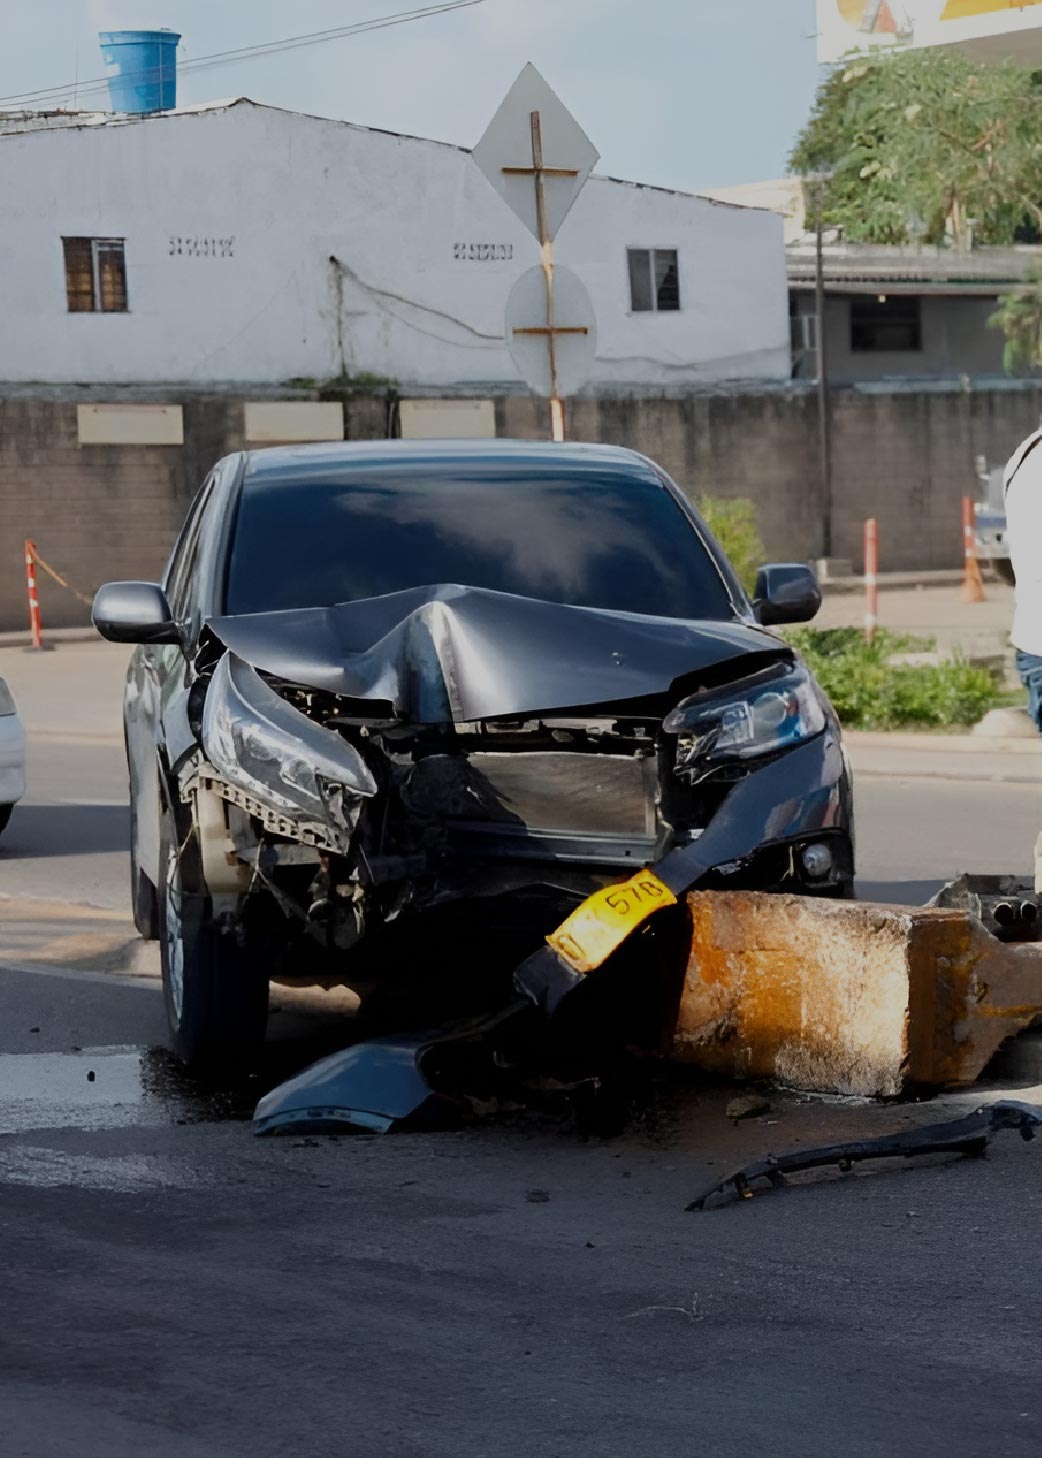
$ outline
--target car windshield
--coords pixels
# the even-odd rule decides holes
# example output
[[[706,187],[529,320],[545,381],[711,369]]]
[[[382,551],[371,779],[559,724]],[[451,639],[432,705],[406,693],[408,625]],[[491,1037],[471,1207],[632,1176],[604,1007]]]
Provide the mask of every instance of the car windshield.
[[[466,585],[565,604],[681,618],[727,620],[734,612],[723,579],[693,526],[667,489],[654,479],[587,472],[574,478],[521,476],[348,471],[291,478],[246,477],[238,512],[228,567],[224,610],[232,615],[329,605],[438,584]]]

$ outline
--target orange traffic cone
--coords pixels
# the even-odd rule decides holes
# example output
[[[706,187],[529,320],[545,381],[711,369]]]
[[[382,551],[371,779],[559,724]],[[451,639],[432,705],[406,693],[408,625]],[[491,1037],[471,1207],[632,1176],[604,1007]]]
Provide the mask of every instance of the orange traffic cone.
[[[961,600],[966,603],[981,603],[986,600],[979,561],[976,554],[975,537],[975,514],[973,499],[964,495],[962,503],[964,562],[964,575],[960,593]]]

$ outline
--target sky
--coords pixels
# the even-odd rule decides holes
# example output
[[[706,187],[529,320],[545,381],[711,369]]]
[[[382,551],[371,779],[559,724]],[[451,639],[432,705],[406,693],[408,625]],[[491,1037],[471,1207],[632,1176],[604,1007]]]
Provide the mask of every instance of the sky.
[[[810,107],[817,81],[814,0],[488,0],[472,8],[379,32],[182,75],[179,105],[245,94],[258,102],[472,146],[524,63],[532,60],[576,117],[601,152],[600,172],[688,191],[783,176],[789,148]],[[168,27],[182,32],[182,58],[197,58],[234,47],[280,39],[417,7],[422,0],[78,0],[0,0],[0,106],[16,93],[104,76],[97,40],[98,29]],[[79,104],[108,106],[104,95]]]

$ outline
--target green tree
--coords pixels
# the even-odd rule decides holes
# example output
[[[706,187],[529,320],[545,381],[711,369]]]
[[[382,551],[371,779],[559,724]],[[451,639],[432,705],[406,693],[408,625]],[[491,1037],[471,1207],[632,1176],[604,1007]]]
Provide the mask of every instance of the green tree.
[[[1042,230],[1042,89],[1038,73],[1009,63],[975,64],[953,50],[897,51],[855,61],[831,73],[820,87],[811,116],[790,157],[790,170],[797,173],[831,172],[824,196],[823,217],[828,226],[840,227],[849,241],[901,244],[913,237],[929,242],[966,241],[971,223],[978,241],[1001,244],[1036,240]]]
[[[1036,267],[1025,276],[1024,287],[1008,293],[1000,298],[999,307],[989,320],[991,326],[1002,330],[1006,338],[1003,360],[1005,370],[1009,373],[1042,367],[1042,267]]]

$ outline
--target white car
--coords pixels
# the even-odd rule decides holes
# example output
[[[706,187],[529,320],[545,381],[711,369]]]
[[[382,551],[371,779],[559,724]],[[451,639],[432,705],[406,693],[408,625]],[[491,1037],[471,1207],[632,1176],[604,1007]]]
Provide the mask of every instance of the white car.
[[[15,803],[24,795],[26,786],[25,775],[25,732],[12,695],[5,680],[0,677],[0,833],[6,827]]]

